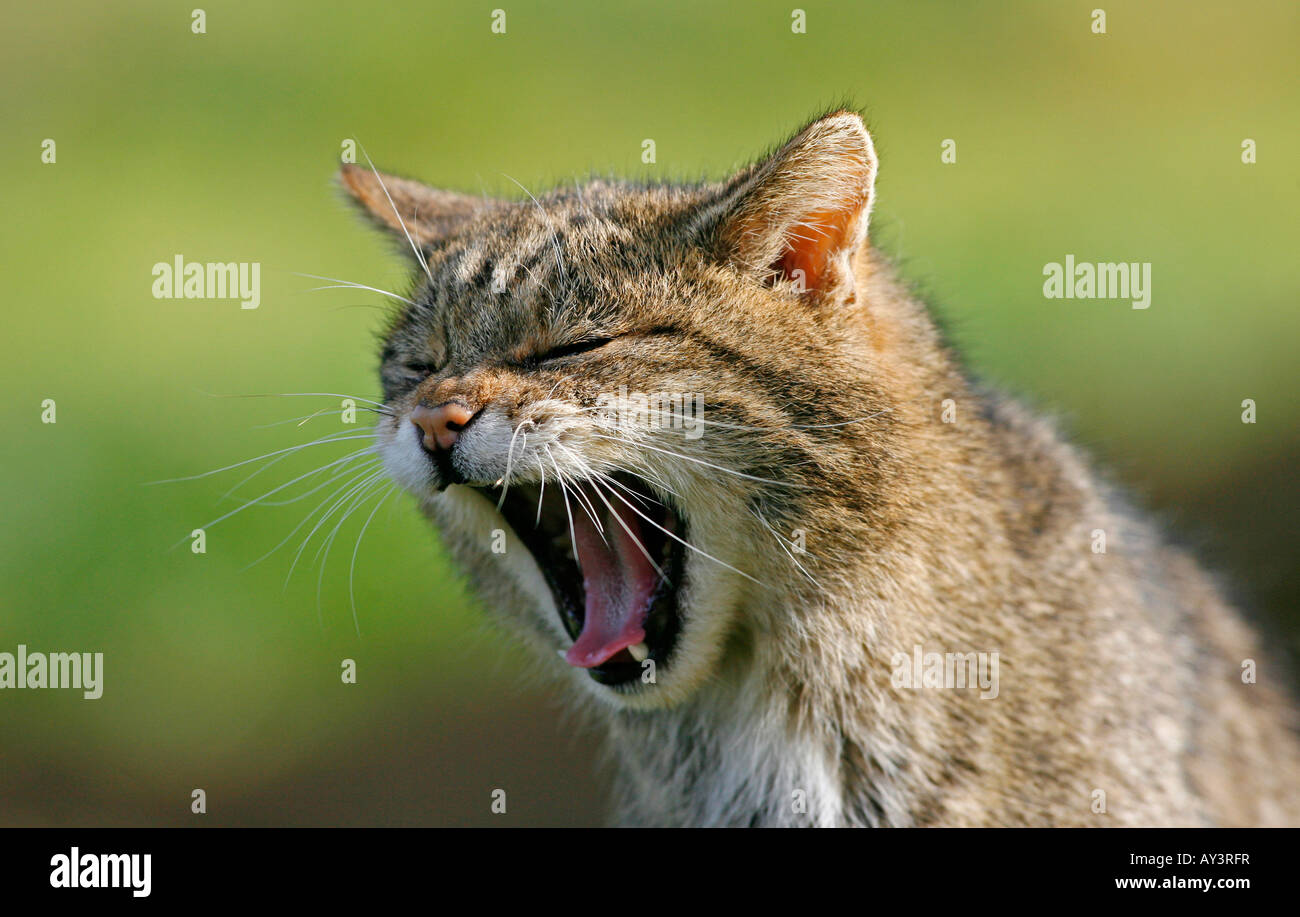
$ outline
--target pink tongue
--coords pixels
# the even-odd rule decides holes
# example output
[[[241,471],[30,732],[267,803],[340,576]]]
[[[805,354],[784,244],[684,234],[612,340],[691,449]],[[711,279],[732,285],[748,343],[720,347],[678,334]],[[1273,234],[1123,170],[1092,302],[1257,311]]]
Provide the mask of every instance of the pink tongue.
[[[573,666],[588,668],[599,666],[624,649],[646,640],[644,627],[650,600],[659,575],[624,527],[639,534],[638,515],[615,499],[613,512],[596,499],[591,501],[593,509],[597,509],[604,531],[603,536],[577,500],[572,508],[572,522],[578,562],[583,576],[586,600],[583,629],[564,657]]]

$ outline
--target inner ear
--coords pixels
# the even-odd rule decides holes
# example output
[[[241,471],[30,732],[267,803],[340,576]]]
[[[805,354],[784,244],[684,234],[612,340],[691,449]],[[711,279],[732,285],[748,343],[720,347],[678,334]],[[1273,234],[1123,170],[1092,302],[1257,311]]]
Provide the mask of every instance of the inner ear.
[[[834,260],[851,246],[856,250],[856,242],[852,241],[855,213],[853,207],[810,213],[791,231],[785,242],[786,248],[769,270],[770,277],[791,282],[796,288],[825,290],[835,279],[827,274],[838,270]]]
[[[726,260],[770,284],[789,283],[795,290],[832,298],[849,294],[853,284],[853,257],[866,238],[876,170],[876,156],[864,124],[855,112],[840,111],[812,122],[769,158],[737,176],[727,186],[721,208],[711,208],[712,213],[722,212],[712,230],[717,248]]]

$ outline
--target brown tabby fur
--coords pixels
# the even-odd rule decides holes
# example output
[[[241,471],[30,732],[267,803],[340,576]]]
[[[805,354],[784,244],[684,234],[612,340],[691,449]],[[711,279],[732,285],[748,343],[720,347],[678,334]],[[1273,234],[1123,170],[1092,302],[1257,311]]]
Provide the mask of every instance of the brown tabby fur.
[[[572,685],[608,743],[616,786],[614,818],[627,825],[1251,825],[1300,823],[1300,753],[1281,676],[1207,576],[1120,502],[1047,422],[970,382],[919,303],[865,239],[877,160],[859,116],[838,111],[813,122],[770,157],[720,185],[644,187],[597,182],[519,202],[485,201],[346,166],[342,181],[375,219],[421,249],[415,287],[386,340],[383,375],[387,408],[378,433],[389,472],[416,495],[490,609],[537,649],[544,670]],[[628,468],[671,488],[689,524],[690,542],[727,566],[691,552],[682,593],[682,635],[655,683],[606,688],[556,657],[568,644],[527,550],[513,537],[505,556],[489,551],[489,531],[505,524],[489,500],[460,484],[443,489],[412,436],[409,409],[455,398],[480,411],[482,432],[459,445],[468,478],[487,485],[508,473],[519,484]],[[697,441],[667,430],[611,433],[589,408],[617,389],[701,393],[708,427]],[[1001,686],[995,699],[971,689],[899,689],[891,681],[893,656],[924,651],[999,653]],[[592,333],[615,339],[597,352],[557,363],[535,362],[535,354]],[[1245,659],[1258,661],[1258,684],[1242,683]],[[1092,550],[1097,529],[1106,533],[1106,553]],[[808,267],[802,291],[791,265]]]

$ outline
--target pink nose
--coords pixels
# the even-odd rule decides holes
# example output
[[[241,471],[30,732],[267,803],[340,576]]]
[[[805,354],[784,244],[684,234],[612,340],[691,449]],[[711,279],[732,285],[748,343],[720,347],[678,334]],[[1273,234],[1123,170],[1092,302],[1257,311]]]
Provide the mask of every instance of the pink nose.
[[[459,434],[474,416],[474,412],[458,402],[448,402],[434,408],[418,405],[413,409],[410,416],[412,421],[422,432],[422,443],[429,452],[450,450],[457,441]]]

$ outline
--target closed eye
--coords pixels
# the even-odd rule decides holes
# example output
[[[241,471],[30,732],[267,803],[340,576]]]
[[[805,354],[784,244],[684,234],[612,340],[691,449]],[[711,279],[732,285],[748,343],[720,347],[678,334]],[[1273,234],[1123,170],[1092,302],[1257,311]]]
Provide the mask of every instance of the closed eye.
[[[423,378],[438,372],[439,368],[438,364],[433,361],[410,361],[403,364],[403,369],[409,374]]]
[[[534,357],[533,361],[540,362],[560,359],[596,350],[612,342],[614,337],[598,337],[575,342],[554,348]]]

